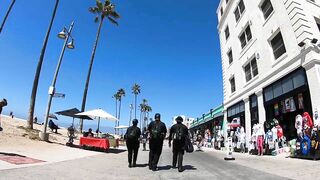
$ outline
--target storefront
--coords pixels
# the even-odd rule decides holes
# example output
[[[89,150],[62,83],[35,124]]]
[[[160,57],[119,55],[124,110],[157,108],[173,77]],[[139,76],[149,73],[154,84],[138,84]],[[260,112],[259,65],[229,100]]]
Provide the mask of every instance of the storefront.
[[[309,112],[307,113],[312,114],[311,100],[305,71],[303,68],[299,68],[276,82],[270,85],[264,89],[264,104],[266,112],[266,124],[274,119],[278,120],[279,124],[283,130],[283,135],[287,141],[297,138],[297,130],[295,126],[295,120],[298,115],[303,115],[304,112]],[[268,127],[264,126],[266,132],[268,131]]]

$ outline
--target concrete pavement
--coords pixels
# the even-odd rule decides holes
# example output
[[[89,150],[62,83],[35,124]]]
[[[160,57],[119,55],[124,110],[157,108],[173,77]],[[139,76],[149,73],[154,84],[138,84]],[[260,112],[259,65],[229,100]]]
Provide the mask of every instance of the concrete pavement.
[[[148,162],[148,151],[139,151],[138,163],[140,167],[132,168],[128,168],[127,159],[127,152],[115,153],[101,153],[93,156],[60,162],[49,164],[45,164],[29,167],[25,167],[17,169],[1,170],[0,173],[0,180],[15,179],[42,179],[40,180],[62,179],[115,179],[119,180],[150,179],[199,179],[209,178],[214,179],[249,179],[257,179],[261,180],[266,179],[286,179],[286,178],[278,175],[274,175],[263,171],[241,165],[234,162],[228,162],[223,160],[224,155],[220,153],[210,152],[193,152],[195,153],[185,155],[184,163],[186,170],[180,174],[176,169],[171,169],[171,162],[172,154],[170,149],[165,145],[159,164],[159,171],[153,172],[149,170],[146,163]]]

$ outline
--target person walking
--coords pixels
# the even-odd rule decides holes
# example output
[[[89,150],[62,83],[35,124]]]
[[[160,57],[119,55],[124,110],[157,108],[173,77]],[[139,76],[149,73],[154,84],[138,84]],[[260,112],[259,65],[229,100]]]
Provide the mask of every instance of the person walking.
[[[150,149],[149,156],[149,169],[155,171],[157,170],[157,166],[160,156],[162,152],[163,142],[165,138],[167,131],[165,124],[159,119],[161,119],[161,115],[158,113],[156,113],[155,116],[155,121],[153,121],[149,124],[148,128],[149,134],[150,132],[149,149]]]
[[[129,168],[134,167],[136,167],[136,163],[138,154],[139,146],[140,145],[139,140],[141,133],[141,131],[139,127],[137,127],[138,121],[137,119],[133,119],[133,122],[132,120],[133,125],[128,128],[125,135],[126,143],[128,151],[128,161],[129,165],[128,166]],[[133,157],[133,162],[132,159],[132,155]]]
[[[169,147],[171,147],[171,142],[173,139],[173,145],[172,149],[173,155],[172,168],[176,168],[177,160],[178,162],[178,171],[181,172],[183,171],[182,165],[183,161],[183,157],[185,149],[185,138],[189,138],[188,132],[188,128],[183,124],[182,125],[183,119],[183,118],[179,116],[175,119],[177,123],[170,128],[169,143]]]
[[[148,136],[148,132],[146,127],[144,127],[142,134],[142,141],[143,147],[143,151],[146,151],[146,145]]]
[[[0,102],[0,131],[4,130],[3,129],[1,126],[1,115],[3,107],[7,106],[7,101],[8,100],[4,99]]]

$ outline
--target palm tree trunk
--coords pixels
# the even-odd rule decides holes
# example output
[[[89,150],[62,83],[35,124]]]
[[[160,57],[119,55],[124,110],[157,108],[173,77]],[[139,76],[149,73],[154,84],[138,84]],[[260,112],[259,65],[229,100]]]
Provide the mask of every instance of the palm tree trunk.
[[[116,118],[118,118],[118,112],[117,114],[118,108],[118,104],[117,103],[118,101],[116,97],[115,96],[116,104]],[[116,128],[114,130],[115,135],[116,133]],[[116,127],[117,122],[115,122],[115,127]]]
[[[135,119],[136,119],[137,105],[137,94],[135,94]]]
[[[30,103],[29,110],[28,123],[27,128],[32,129],[33,129],[33,120],[35,105],[37,91],[40,74],[44,57],[48,40],[51,30],[52,26],[56,13],[57,8],[59,3],[59,0],[56,0],[56,4],[55,5],[50,23],[46,34],[44,42],[42,48],[36,71],[35,77],[33,82],[33,86],[32,90]]]
[[[13,5],[14,5],[16,0],[12,0],[10,5],[7,11],[3,21],[0,27],[0,35],[2,31],[2,30],[9,15],[13,7]]]
[[[91,73],[93,63],[97,46],[99,40],[101,28],[103,23],[104,17],[102,16],[100,20],[100,21],[94,44],[92,53],[90,63],[89,68],[85,85],[85,87],[82,101],[81,112],[84,112],[85,110],[87,95],[88,89]],[[83,119],[81,119],[80,124],[80,132],[82,132],[83,126]]]
[[[121,97],[119,100],[119,109],[118,113],[119,113],[118,117],[117,126],[119,126],[120,117],[121,111]],[[118,130],[118,135],[119,133],[119,128]]]

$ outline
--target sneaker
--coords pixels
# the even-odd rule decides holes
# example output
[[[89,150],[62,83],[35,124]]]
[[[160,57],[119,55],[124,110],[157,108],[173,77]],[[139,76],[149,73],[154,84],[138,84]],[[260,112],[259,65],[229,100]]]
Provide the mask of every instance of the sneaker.
[[[152,171],[157,171],[157,167],[156,166],[152,168]]]
[[[4,128],[0,127],[0,131],[3,131],[3,129]]]
[[[132,166],[130,162],[128,166],[130,169]]]
[[[136,163],[133,163],[132,167],[136,167]]]

